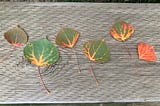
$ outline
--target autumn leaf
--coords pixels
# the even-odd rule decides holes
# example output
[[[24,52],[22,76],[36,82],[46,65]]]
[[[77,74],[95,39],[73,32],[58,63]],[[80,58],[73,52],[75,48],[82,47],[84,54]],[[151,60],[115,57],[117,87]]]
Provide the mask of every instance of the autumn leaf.
[[[56,44],[62,47],[64,47],[73,48],[77,41],[79,37],[80,33],[77,31],[71,28],[62,28],[59,32],[56,37]]]
[[[4,62],[4,59],[5,61],[8,57],[9,59],[9,56],[17,49],[15,48],[23,45],[27,43],[28,39],[28,35],[24,30],[23,28],[22,28],[18,25],[16,26],[4,33],[4,37],[10,44],[14,46],[12,50],[10,50],[8,54],[2,57],[4,58],[1,58],[0,63]]]
[[[134,27],[130,24],[128,24],[128,23],[124,21],[119,18],[119,19],[116,20],[116,21],[112,26],[110,30],[110,33],[112,37],[118,41],[122,41],[124,44],[124,40],[125,41],[131,37],[131,36],[134,32]],[[131,58],[131,54],[127,46],[125,45],[124,47],[128,53],[128,54]]]
[[[139,42],[141,43],[138,43],[138,53],[139,59],[145,60],[148,61],[152,61],[152,62],[156,61],[156,57],[154,49],[154,47],[149,44],[143,42]]]
[[[90,61],[101,63],[102,63],[106,62],[110,60],[110,52],[107,46],[104,41],[104,39],[98,40],[100,39],[95,39],[97,40],[90,40],[86,42],[83,46],[83,51],[86,56],[87,57],[88,57]],[[99,83],[94,73],[92,65],[90,67],[90,72],[96,82],[97,85],[99,85]]]
[[[27,43],[28,39],[28,34],[23,30],[25,29],[22,29],[18,24],[17,26],[11,29],[4,33],[4,37],[8,42],[14,46],[22,46],[22,45]]]
[[[110,30],[110,34],[111,34],[113,38],[119,41],[124,41],[128,39],[129,37],[130,39],[130,37],[134,32],[134,27],[130,24],[129,24],[122,20],[121,19],[117,19],[116,21],[112,26]]]
[[[47,66],[49,66],[57,62],[59,58],[59,52],[55,45],[53,44],[46,39],[39,39],[41,40],[37,40],[32,42],[27,45],[26,46],[24,49],[24,55],[25,57],[30,63],[35,65],[38,66],[38,71],[42,84],[47,91],[49,94],[50,92],[46,86],[42,78],[41,72],[40,71],[40,67]]]
[[[75,45],[80,35],[81,34],[77,31],[71,28],[62,28],[58,33],[56,37],[56,41],[55,39],[56,44],[60,46],[61,47],[67,48],[71,48],[76,57],[76,61],[78,66],[78,71],[80,74],[80,66],[78,60],[77,54],[74,48]]]
[[[102,62],[107,62],[110,58],[110,53],[108,48],[104,41],[104,39],[100,40],[90,40],[84,44],[83,49],[84,53],[91,61],[95,62],[104,63]]]

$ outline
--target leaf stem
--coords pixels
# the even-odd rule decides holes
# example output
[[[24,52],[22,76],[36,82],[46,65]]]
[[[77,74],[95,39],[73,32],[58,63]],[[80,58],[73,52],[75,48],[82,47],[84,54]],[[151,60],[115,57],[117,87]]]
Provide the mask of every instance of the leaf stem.
[[[97,86],[99,86],[99,83],[97,79],[93,70],[93,67],[91,63],[90,64],[90,72],[95,81]]]
[[[46,86],[44,82],[40,71],[40,67],[38,67],[38,74],[42,85],[49,95],[50,93],[50,92],[48,88]]]
[[[77,53],[75,49],[72,49],[74,53],[75,57],[78,67],[78,73],[80,73],[81,72],[79,63]]]
[[[136,72],[137,77],[139,74],[139,70],[138,72],[139,65],[138,60],[135,62]]]
[[[10,58],[8,57],[14,53],[12,52],[16,50],[16,46],[14,46],[12,50],[10,50],[8,55],[5,55],[3,59],[0,60],[0,63],[3,63],[6,59]]]
[[[135,73],[138,77],[139,73],[138,68],[139,66],[138,59],[135,63],[136,71],[135,69]],[[124,47],[128,53],[128,54],[132,60],[132,57],[128,47],[127,48],[127,44],[123,42],[124,46]]]
[[[130,57],[131,57],[131,54],[128,47],[127,48],[127,44],[123,42],[124,46],[125,49]]]

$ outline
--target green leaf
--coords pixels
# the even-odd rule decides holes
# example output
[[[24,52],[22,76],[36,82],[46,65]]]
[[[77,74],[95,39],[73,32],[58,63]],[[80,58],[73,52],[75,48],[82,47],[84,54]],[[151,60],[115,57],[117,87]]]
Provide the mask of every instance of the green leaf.
[[[24,55],[27,60],[32,64],[34,64],[38,66],[48,66],[52,64],[53,64],[58,61],[59,57],[59,53],[57,48],[53,45],[55,44],[53,44],[46,39],[39,39],[41,40],[37,40],[32,42],[27,45],[26,46],[24,49]]]
[[[56,44],[62,47],[64,47],[73,48],[77,41],[79,37],[80,33],[77,31],[71,28],[62,28],[59,32],[56,37]]]
[[[105,45],[104,39],[100,40],[90,40],[86,42],[83,46],[83,49],[84,53],[91,61],[95,62],[104,63],[102,62],[106,62],[110,59],[110,55],[109,48],[108,50],[106,43]]]
[[[23,30],[25,29],[22,29],[18,24],[17,26],[11,29],[4,33],[4,36],[6,40],[14,46],[21,46],[26,43],[27,43],[28,39],[28,34]]]

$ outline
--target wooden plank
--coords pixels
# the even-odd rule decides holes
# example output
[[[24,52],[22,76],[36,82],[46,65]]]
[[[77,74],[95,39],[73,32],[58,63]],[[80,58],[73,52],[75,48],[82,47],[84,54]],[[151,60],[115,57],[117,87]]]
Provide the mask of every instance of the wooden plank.
[[[0,102],[3,103],[88,103],[111,102],[133,102],[156,101],[160,101],[160,91],[159,50],[159,39],[160,23],[159,19],[160,15],[160,8],[159,4],[111,4],[92,3],[94,4],[86,3],[87,4],[79,3],[5,3],[1,2],[0,5],[0,42],[0,56],[7,54],[12,47],[4,40],[3,35],[8,29],[18,24],[22,26],[28,33],[30,37],[29,41],[31,41],[49,36],[52,42],[54,42],[56,34],[61,27],[71,27],[77,29],[81,34],[80,38],[75,48],[77,50],[82,73],[78,74],[77,71],[77,66],[75,63],[75,58],[71,50],[67,49],[62,50],[60,47],[62,59],[57,66],[56,70],[51,69],[43,74],[44,80],[46,81],[48,88],[53,92],[49,95],[47,95],[39,83],[37,68],[36,67],[25,62],[17,66],[16,64],[20,61],[23,54],[23,47],[17,48],[17,50],[10,56],[11,58],[3,62],[0,66]],[[106,43],[110,49],[112,57],[110,62],[103,64],[99,64],[93,63],[95,73],[101,85],[97,87],[89,72],[89,66],[90,64],[87,58],[83,55],[82,48],[83,43],[89,39],[93,39],[95,38],[105,38]],[[109,34],[109,29],[112,24],[118,17],[120,17],[133,25],[136,31],[130,39],[126,42],[133,57],[130,58],[123,47],[124,45],[120,42],[115,41]],[[154,46],[158,58],[155,63],[151,63],[140,60],[137,60],[137,42],[144,41]],[[135,64],[136,60],[139,64],[138,70],[139,76],[134,73],[136,69]]]

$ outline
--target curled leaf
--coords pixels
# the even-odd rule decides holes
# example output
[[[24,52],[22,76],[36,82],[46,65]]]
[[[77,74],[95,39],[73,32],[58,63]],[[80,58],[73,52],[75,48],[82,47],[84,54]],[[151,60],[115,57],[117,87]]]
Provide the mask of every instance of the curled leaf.
[[[53,64],[58,61],[59,57],[59,53],[57,48],[53,45],[55,44],[53,44],[46,39],[39,39],[41,40],[37,40],[32,42],[27,45],[26,46],[24,49],[24,55],[27,60],[33,64],[37,65],[38,66],[48,66],[52,64]]]
[[[71,28],[62,28],[59,32],[56,37],[56,44],[62,47],[64,47],[73,48],[77,41],[79,37],[80,33],[77,31]]]
[[[142,59],[148,61],[156,61],[156,57],[154,49],[154,47],[146,43],[142,42],[138,43],[138,51],[139,59]]]
[[[84,53],[91,61],[95,62],[104,63],[102,62],[107,62],[110,58],[110,53],[108,48],[104,41],[104,39],[100,40],[90,40],[83,45],[83,49]]]
[[[27,43],[28,39],[28,35],[27,34],[24,30],[25,29],[22,29],[18,24],[17,26],[11,29],[4,33],[4,36],[7,41],[14,46],[21,46],[26,43]]]
[[[119,41],[124,41],[128,39],[129,37],[130,39],[130,37],[134,32],[134,27],[130,24],[129,24],[122,20],[121,19],[117,19],[116,21],[112,26],[110,30],[110,34],[111,34],[113,38]]]

